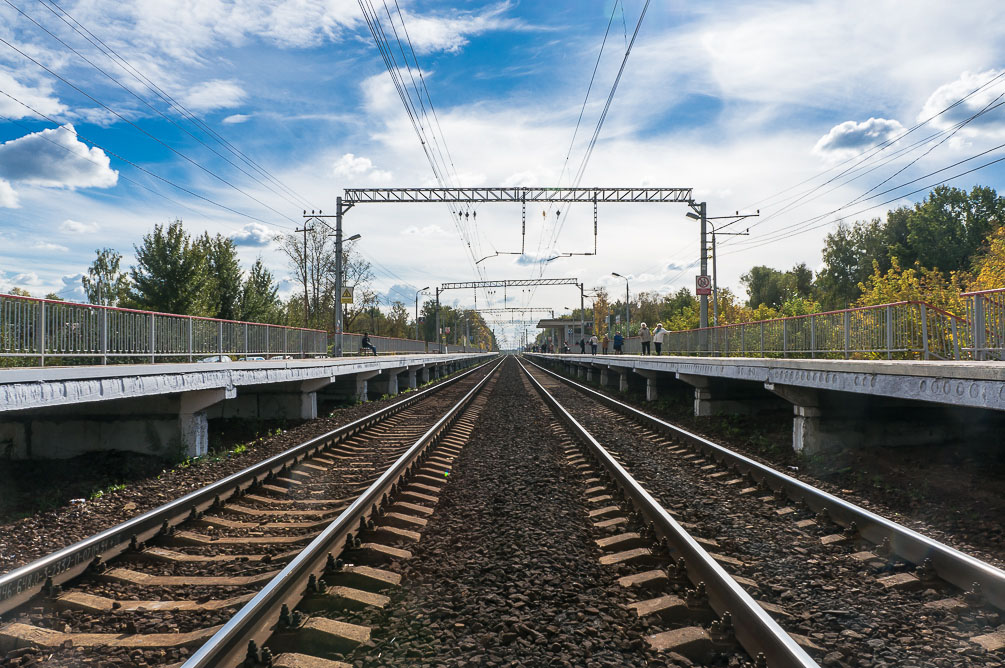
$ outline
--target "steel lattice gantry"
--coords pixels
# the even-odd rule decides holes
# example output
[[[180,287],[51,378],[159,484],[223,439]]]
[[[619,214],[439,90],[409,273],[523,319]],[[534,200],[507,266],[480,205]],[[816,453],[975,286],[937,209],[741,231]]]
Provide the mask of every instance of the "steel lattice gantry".
[[[513,202],[676,202],[688,203],[692,201],[692,188],[620,188],[614,187],[576,188],[514,187],[510,188],[386,188],[344,189],[344,201],[349,204],[362,203],[429,202],[458,203]]]

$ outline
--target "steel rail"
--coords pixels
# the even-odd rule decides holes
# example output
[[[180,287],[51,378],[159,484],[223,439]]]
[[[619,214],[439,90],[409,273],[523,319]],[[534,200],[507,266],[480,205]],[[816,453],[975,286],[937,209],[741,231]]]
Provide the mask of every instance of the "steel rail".
[[[81,575],[98,559],[105,561],[122,553],[134,543],[142,543],[158,535],[164,528],[176,525],[187,519],[193,511],[202,512],[234,494],[265,480],[286,468],[314,454],[333,443],[344,439],[407,408],[484,367],[489,360],[465,372],[427,389],[419,391],[392,405],[300,444],[220,480],[18,568],[0,576],[0,614],[4,614],[22,605],[40,592],[50,578],[53,584],[61,584]]]
[[[687,532],[606,450],[533,376],[521,362],[521,367],[541,396],[557,415],[587,447],[599,464],[604,468],[634,506],[685,560],[689,579],[696,585],[700,582],[705,583],[710,605],[719,615],[730,612],[736,639],[752,658],[762,653],[773,668],[820,668],[817,664],[792,638]]]
[[[292,611],[307,593],[307,582],[312,575],[322,576],[329,553],[338,551],[369,518],[376,516],[378,509],[397,489],[401,479],[417,470],[425,453],[452,425],[505,360],[499,360],[494,368],[412,445],[361,495],[327,527],[250,601],[184,663],[182,668],[221,668],[241,665],[247,656],[250,641],[262,646],[278,626],[280,610],[285,603]]]
[[[775,491],[781,491],[794,501],[803,503],[816,512],[826,511],[830,519],[840,526],[847,528],[854,524],[860,536],[878,545],[888,540],[892,553],[909,562],[920,565],[928,558],[938,576],[965,591],[977,583],[987,601],[999,609],[1005,609],[1005,571],[858,506],[778,471],[699,436],[592,389],[563,377],[529,359],[531,364],[568,385],[655,430],[674,435],[700,448],[709,456]]]

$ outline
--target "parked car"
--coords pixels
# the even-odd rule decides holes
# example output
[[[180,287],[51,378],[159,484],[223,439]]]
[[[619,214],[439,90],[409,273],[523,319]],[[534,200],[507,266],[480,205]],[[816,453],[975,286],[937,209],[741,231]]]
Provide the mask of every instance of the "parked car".
[[[202,363],[223,362],[231,362],[234,360],[232,358],[226,355],[214,355],[197,360]]]
[[[296,359],[291,355],[274,355],[269,358],[269,360],[291,360]]]
[[[248,357],[240,358],[240,361],[265,361],[265,358],[262,356],[246,356]]]

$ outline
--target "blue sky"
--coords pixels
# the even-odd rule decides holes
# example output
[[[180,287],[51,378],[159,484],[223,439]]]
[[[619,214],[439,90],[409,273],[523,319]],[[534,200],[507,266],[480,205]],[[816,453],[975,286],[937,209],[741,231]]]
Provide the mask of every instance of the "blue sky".
[[[298,225],[302,208],[334,209],[334,198],[344,187],[437,185],[354,0],[80,0],[59,6],[199,121],[284,184],[279,188],[139,82],[38,1],[12,0],[0,7],[0,142],[0,285],[79,298],[79,278],[98,247],[115,247],[131,262],[133,246],[157,223],[182,218],[189,229],[235,236],[247,265],[260,255],[281,280],[290,272],[269,239]],[[859,204],[846,205],[918,157],[882,191],[1003,143],[1005,116],[996,108],[922,156],[944,134],[852,181],[840,179],[790,208],[786,199],[827,181],[837,163],[910,127],[992,80],[979,94],[895,144],[941,132],[1005,93],[1005,11],[1000,2],[659,2],[651,3],[581,185],[691,187],[713,215],[760,208],[762,215],[749,236],[720,247],[719,283],[739,290],[739,276],[753,264],[819,266],[822,238],[840,217],[867,218],[924,194],[873,207],[937,178]],[[461,185],[570,185],[564,163],[606,28],[612,25],[568,165],[579,166],[645,1],[416,2],[398,1]],[[502,255],[473,266],[474,256],[519,249],[520,207],[482,204],[467,247],[444,206],[360,206],[346,216],[346,229],[365,235],[358,247],[375,265],[379,290],[407,302],[414,287],[480,278],[578,277],[589,285],[621,290],[611,271],[631,276],[633,292],[693,286],[698,232],[682,205],[620,205],[600,208],[600,254],[536,263],[533,258],[592,249],[592,209],[571,207],[555,243],[542,242],[541,210],[528,210],[528,257]],[[579,306],[569,287],[507,294],[506,305]],[[991,167],[950,182],[961,187],[984,183],[1002,190],[1003,169]],[[502,306],[503,294],[479,294],[479,306]],[[472,307],[473,294],[448,293],[447,300]],[[1002,155],[998,151],[939,176],[944,177]]]

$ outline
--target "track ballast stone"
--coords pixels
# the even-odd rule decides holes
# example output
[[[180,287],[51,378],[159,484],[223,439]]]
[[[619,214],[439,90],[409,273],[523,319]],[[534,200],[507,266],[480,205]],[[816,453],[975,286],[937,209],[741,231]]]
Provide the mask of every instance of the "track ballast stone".
[[[579,478],[561,463],[565,456],[551,428],[555,420],[529,395],[515,364],[509,363],[501,370],[502,374],[470,439],[450,473],[450,480],[419,543],[412,547],[413,558],[400,564],[404,581],[385,611],[373,614],[374,645],[346,658],[358,666],[633,666],[666,665],[643,645],[644,629],[624,607],[627,593],[617,584],[615,571],[601,565]]]

